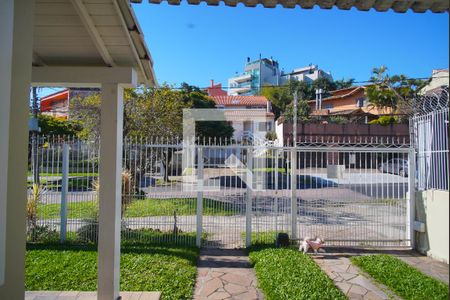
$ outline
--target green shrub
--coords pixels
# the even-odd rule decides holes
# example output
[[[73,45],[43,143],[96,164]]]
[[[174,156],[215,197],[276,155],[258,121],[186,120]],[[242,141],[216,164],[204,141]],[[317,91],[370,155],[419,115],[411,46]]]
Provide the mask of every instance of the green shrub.
[[[346,118],[342,116],[332,116],[328,118],[329,122],[329,123],[338,124],[347,124],[349,123],[349,119]]]
[[[34,242],[43,243],[49,243],[58,242],[60,237],[58,232],[54,229],[50,228],[50,226],[46,225],[37,225],[28,229],[27,236],[27,240]]]
[[[399,122],[398,118],[394,116],[382,116],[377,119],[371,121],[367,124],[373,124],[385,126],[393,124],[398,124]]]
[[[370,275],[375,279],[388,287],[399,296],[406,300],[417,300],[448,299],[449,295],[448,285],[424,274],[397,258],[390,255],[368,255],[350,258],[352,262]]]
[[[267,140],[274,141],[277,139],[277,135],[276,132],[272,131],[268,131],[268,133],[267,131],[265,137]]]
[[[98,240],[99,226],[97,222],[95,221],[90,221],[92,222],[88,222],[88,224],[82,226],[76,231],[78,241],[92,243],[97,244]]]

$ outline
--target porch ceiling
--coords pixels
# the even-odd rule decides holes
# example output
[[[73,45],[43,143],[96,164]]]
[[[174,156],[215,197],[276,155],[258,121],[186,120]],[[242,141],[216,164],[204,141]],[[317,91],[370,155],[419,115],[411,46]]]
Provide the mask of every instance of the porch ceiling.
[[[228,6],[236,6],[240,3],[248,7],[254,7],[260,4],[267,8],[273,8],[279,4],[285,8],[294,8],[298,6],[305,9],[311,9],[316,5],[323,9],[330,9],[335,6],[340,9],[347,10],[354,8],[363,11],[367,11],[373,8],[377,11],[384,12],[391,9],[396,12],[403,13],[410,9],[417,13],[422,13],[429,10],[435,13],[439,13],[449,11],[449,0],[187,0],[187,3],[195,5],[205,2],[209,5],[217,6],[220,2],[224,2]],[[176,5],[180,4],[182,0],[167,0],[169,4]],[[159,4],[165,0],[149,0],[150,3]],[[143,0],[130,0],[135,3],[141,3]]]
[[[64,66],[134,67],[138,74],[138,82],[148,85],[157,85],[153,69],[153,62],[149,51],[146,46],[143,35],[132,9],[127,0],[36,0],[34,23],[33,58],[33,66],[43,67]]]

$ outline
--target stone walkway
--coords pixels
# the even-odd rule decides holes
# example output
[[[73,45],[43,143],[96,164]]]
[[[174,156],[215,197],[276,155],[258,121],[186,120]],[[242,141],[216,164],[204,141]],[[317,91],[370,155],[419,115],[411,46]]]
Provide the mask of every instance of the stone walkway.
[[[391,253],[404,261],[414,267],[426,274],[444,282],[448,284],[449,282],[449,265],[426,256],[421,255],[416,252],[412,251],[391,251]]]
[[[235,299],[256,300],[263,299],[262,293],[257,288],[257,281],[254,271],[249,262],[247,255],[243,250],[227,249],[203,249],[200,254],[198,265],[197,281],[194,294],[194,300],[219,299]]]
[[[67,291],[27,291],[25,295],[25,300],[97,300],[97,292],[89,292]],[[161,296],[161,292],[120,292],[120,296],[122,297],[122,300],[159,300]]]
[[[427,274],[448,283],[449,281],[449,269],[447,264],[439,262],[428,257],[420,255],[414,251],[402,250],[383,250],[377,251],[366,250],[331,248],[327,248],[327,253],[321,254],[316,256],[312,256],[315,261],[322,269],[347,296],[351,300],[363,299],[364,300],[375,300],[399,299],[388,288],[381,284],[375,282],[367,276],[358,268],[352,264],[349,258],[356,255],[381,254],[391,254],[401,259],[407,263]]]
[[[387,289],[379,285],[375,285],[371,280],[361,274],[361,270],[353,265],[348,257],[339,253],[332,253],[328,252],[328,253],[312,256],[315,261],[321,268],[334,282],[337,287],[341,289],[346,296],[351,300],[363,299],[366,300],[385,300],[395,298],[386,294]]]

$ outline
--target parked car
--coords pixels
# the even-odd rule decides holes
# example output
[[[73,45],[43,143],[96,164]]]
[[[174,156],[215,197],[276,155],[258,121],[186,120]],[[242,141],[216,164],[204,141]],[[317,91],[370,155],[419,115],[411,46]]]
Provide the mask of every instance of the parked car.
[[[392,159],[388,161],[383,163],[382,163],[378,166],[378,170],[381,172],[386,173],[396,174],[403,177],[407,177],[408,175],[408,160],[404,159]]]

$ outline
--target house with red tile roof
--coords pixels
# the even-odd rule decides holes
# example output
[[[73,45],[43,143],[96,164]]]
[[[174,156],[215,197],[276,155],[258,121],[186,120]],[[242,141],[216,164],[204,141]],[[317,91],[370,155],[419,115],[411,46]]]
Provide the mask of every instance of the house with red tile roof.
[[[99,89],[91,88],[73,88],[69,89],[65,89],[46,96],[40,99],[40,112],[45,115],[48,115],[59,118],[68,119],[69,117],[69,109],[70,99],[77,96],[85,97],[93,93],[99,92]]]
[[[366,123],[381,116],[392,114],[391,110],[387,108],[383,109],[378,108],[371,105],[365,95],[365,86],[355,86],[353,87],[332,91],[331,91],[329,96],[320,100],[318,99],[308,101],[312,111],[311,116],[327,118],[328,117],[339,116],[354,120],[360,123]]]
[[[218,94],[216,90],[214,94],[209,94],[212,99],[216,104],[216,108],[224,110],[225,117],[229,123],[230,122],[234,129],[234,138],[239,140],[243,138],[254,138],[265,139],[266,132],[274,130],[274,115],[272,111],[271,104],[265,96],[234,96]]]

